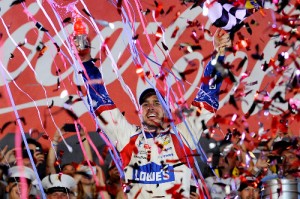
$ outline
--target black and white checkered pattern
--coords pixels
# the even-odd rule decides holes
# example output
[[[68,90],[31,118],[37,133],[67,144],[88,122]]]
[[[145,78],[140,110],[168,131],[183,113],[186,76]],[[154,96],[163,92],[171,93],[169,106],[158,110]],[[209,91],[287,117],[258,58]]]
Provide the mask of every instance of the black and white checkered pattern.
[[[228,3],[223,3],[215,1],[207,6],[209,11],[208,12],[208,16],[211,22],[214,26],[219,27],[227,31],[229,31],[235,26],[245,19],[245,18],[249,16],[250,14],[246,8],[238,8]]]

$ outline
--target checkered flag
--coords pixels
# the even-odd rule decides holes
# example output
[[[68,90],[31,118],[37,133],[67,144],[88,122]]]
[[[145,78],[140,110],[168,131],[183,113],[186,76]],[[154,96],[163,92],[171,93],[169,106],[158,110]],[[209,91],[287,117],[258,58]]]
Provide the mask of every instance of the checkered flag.
[[[206,2],[204,5],[203,9],[208,9],[208,15],[207,15],[209,19],[214,26],[219,27],[227,31],[229,31],[232,29],[247,17],[251,15],[251,13],[245,8],[239,8],[232,5],[233,4],[218,2],[219,1],[215,1],[211,3],[210,4]]]
[[[246,0],[244,5],[239,2],[241,1],[219,0],[184,0],[187,2],[193,2],[194,4],[191,9],[197,6],[203,7],[203,15],[206,15],[214,26],[221,28],[229,32],[237,27],[241,22],[260,8],[263,7],[264,0]]]

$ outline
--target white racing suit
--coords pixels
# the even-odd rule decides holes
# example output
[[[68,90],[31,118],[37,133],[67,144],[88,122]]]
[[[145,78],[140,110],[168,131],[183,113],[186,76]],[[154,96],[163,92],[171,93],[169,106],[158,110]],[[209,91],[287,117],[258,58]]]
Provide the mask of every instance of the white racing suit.
[[[176,129],[171,127],[158,132],[149,131],[145,130],[143,135],[141,128],[129,123],[110,98],[103,84],[97,84],[87,85],[90,99],[91,110],[98,116],[100,127],[120,153],[126,181],[129,185],[130,189],[128,193],[128,198],[189,198],[192,175],[194,164],[194,159],[192,155],[197,147],[197,144],[201,134],[202,128],[201,120],[212,116],[212,112],[218,108],[218,92],[222,83],[220,80],[211,90],[208,84],[202,84],[197,96],[192,104],[196,106],[203,106],[207,109],[211,109],[211,112],[202,110],[200,118],[195,115],[196,111],[191,115],[187,117],[185,121],[176,125]],[[88,78],[84,77],[85,81],[99,79],[103,78],[99,70],[92,61],[83,62]],[[209,76],[213,73],[214,67],[209,63],[204,72],[204,76]],[[217,61],[223,61],[224,57],[220,56]],[[221,77],[219,73],[215,76]]]

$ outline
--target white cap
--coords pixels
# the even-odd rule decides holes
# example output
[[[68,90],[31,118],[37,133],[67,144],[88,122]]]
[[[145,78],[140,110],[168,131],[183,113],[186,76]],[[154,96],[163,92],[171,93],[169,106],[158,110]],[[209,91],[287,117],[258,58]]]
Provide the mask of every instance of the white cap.
[[[52,174],[43,178],[42,183],[42,185],[46,193],[60,192],[71,193],[76,186],[76,184],[75,180],[71,176],[64,174]]]
[[[80,164],[79,166],[78,164],[77,172],[83,172],[87,174],[93,176],[91,175],[96,174],[96,167],[94,166],[92,166],[92,171],[89,166]]]
[[[25,166],[14,166],[10,168],[9,167],[8,174],[8,178],[18,178],[23,177],[32,181],[32,182],[36,179],[34,171],[30,168]]]

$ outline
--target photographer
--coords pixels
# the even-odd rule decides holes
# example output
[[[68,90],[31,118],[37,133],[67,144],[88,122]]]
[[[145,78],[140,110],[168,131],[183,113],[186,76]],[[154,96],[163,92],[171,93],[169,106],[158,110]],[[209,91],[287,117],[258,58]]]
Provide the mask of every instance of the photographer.
[[[46,164],[45,159],[46,155],[44,151],[43,150],[42,145],[36,140],[31,138],[27,138],[26,140],[28,144],[29,149],[34,161],[34,165],[32,165],[24,142],[22,142],[22,159],[24,166],[31,168],[35,166],[37,170],[40,177],[41,178],[43,178],[46,174]],[[11,148],[13,149],[8,150],[8,146],[5,146],[1,153],[0,163],[7,166],[15,166],[16,164],[16,156],[15,151],[16,153],[16,148]]]
[[[39,174],[40,178],[43,178],[46,174],[46,167],[45,156],[46,156],[44,152],[41,144],[36,140],[31,138],[27,138],[27,140],[28,146],[32,155],[34,159],[35,165]],[[29,156],[26,149],[24,141],[23,143],[22,141],[23,157],[24,166],[32,167],[30,163]]]

